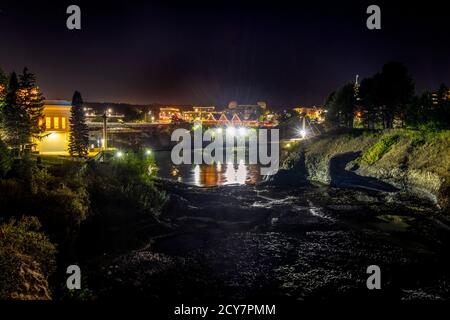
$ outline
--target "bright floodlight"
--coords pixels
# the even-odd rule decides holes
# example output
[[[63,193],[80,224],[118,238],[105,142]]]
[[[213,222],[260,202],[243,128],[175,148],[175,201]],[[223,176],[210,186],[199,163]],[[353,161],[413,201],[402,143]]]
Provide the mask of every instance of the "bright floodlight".
[[[306,134],[306,130],[302,129],[301,128],[300,132],[299,132],[302,138],[305,138]]]
[[[231,126],[229,127],[227,127],[227,134],[228,134],[232,136],[235,134],[235,128]]]
[[[120,158],[123,156],[123,152],[119,151],[116,153],[116,155],[119,159]]]
[[[247,129],[244,127],[240,127],[239,129],[239,133],[241,136],[245,136],[247,133]]]
[[[223,128],[217,128],[216,131],[218,134],[221,134],[223,130],[221,129]]]
[[[151,154],[151,150],[149,149],[147,149],[146,152],[147,155],[150,155]]]

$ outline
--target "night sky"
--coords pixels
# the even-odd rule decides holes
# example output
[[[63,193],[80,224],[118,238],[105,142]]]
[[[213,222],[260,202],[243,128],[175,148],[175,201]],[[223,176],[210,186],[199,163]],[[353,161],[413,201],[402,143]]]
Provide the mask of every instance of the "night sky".
[[[0,5],[0,66],[6,71],[20,71],[26,65],[36,74],[41,88],[48,99],[70,99],[74,90],[79,90],[87,101],[127,102],[131,103],[206,104],[222,106],[235,99],[241,103],[267,102],[269,106],[320,105],[331,91],[351,80],[358,74],[362,77],[371,75],[379,70],[386,61],[395,60],[405,63],[416,81],[416,91],[436,88],[442,82],[450,83],[450,11],[438,2],[428,1],[414,2],[344,1],[310,1],[306,5],[297,0],[295,4],[283,1],[225,2],[216,1],[200,2],[183,1],[178,3],[171,1],[167,4],[128,1],[91,3],[87,1],[32,2],[2,1]],[[82,31],[71,31],[66,28],[66,7],[71,4],[79,4],[82,11]],[[366,7],[371,4],[379,4],[382,14],[382,30],[371,31],[366,28]]]

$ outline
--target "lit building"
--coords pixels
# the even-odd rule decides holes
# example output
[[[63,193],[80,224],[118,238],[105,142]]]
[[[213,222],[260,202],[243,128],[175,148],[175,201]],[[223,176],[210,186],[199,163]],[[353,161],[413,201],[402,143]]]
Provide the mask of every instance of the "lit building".
[[[325,114],[324,115],[325,110],[321,107],[318,107],[315,106],[311,107],[299,107],[292,109],[297,112],[301,115],[305,115],[310,119],[318,122],[319,123],[323,122]]]
[[[220,116],[220,112],[216,112],[214,106],[204,107],[194,106],[192,111],[185,111],[182,113],[182,117],[184,121],[191,122],[197,121],[208,122],[215,122]]]
[[[235,101],[231,101],[228,105],[227,113],[230,118],[237,114],[241,121],[254,121],[252,122],[258,121],[259,116],[264,113],[267,108],[266,102],[258,102],[254,105],[240,105]]]
[[[182,116],[179,108],[171,107],[162,107],[160,108],[159,117],[159,122],[162,123],[171,123],[174,116],[175,117],[181,119],[182,119]]]
[[[438,91],[431,94],[432,103],[435,105],[437,105],[439,102],[439,100],[445,100],[450,100],[450,89],[448,89],[447,92],[441,92],[442,95],[440,99],[439,95],[440,93]]]
[[[71,102],[62,100],[48,100],[44,102],[43,119],[39,120],[41,124],[45,124],[45,131],[42,139],[35,139],[35,150],[42,154],[66,154],[68,151],[69,131],[70,131],[69,123],[71,107]]]

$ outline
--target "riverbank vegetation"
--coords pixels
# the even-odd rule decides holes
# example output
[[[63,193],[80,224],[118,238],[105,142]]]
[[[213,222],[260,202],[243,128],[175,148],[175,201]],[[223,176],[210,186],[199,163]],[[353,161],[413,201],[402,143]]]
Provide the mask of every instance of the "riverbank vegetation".
[[[82,262],[89,258],[95,258],[106,252],[115,252],[136,247],[142,244],[138,239],[144,226],[157,228],[160,224],[157,216],[165,200],[164,194],[154,185],[153,174],[149,170],[154,160],[144,152],[125,154],[106,163],[88,162],[66,158],[56,162],[55,157],[48,161],[37,156],[29,155],[18,158],[8,149],[2,147],[2,160],[0,184],[0,275],[1,299],[49,299],[53,297],[52,292],[58,292],[58,296],[65,296],[65,269],[68,265]]]
[[[391,184],[415,197],[429,200],[446,212],[449,207],[450,177],[450,130],[444,130],[433,132],[427,132],[405,129],[377,130],[354,129],[325,134],[303,143],[284,158],[281,167],[289,172],[288,176],[294,176],[294,171],[299,176],[304,176],[306,180],[327,184],[333,184],[332,162],[347,160],[340,165],[347,170],[363,177],[372,177]]]

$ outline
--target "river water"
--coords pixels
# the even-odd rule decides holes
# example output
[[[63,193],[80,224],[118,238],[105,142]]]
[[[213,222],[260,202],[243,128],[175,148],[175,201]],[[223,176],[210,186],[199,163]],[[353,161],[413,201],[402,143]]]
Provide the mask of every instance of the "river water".
[[[404,300],[450,300],[450,233],[449,220],[432,205],[410,197],[397,189],[380,191],[372,186],[379,186],[371,180],[371,188],[348,187],[355,181],[364,186],[363,177],[341,175],[338,179],[350,183],[337,187],[310,184],[301,186],[284,187],[256,184],[259,180],[259,168],[244,163],[228,165],[183,165],[173,168],[169,152],[157,152],[155,156],[160,177],[167,178],[160,184],[170,198],[159,219],[170,224],[170,233],[154,238],[143,248],[114,259],[103,267],[109,272],[96,275],[106,296],[134,298],[162,302],[199,303],[233,301],[263,301],[267,303],[331,299]],[[367,289],[367,267],[377,264],[381,271],[381,290]]]
[[[169,179],[191,185],[201,187],[209,187],[225,185],[242,185],[247,184],[251,185],[261,181],[260,168],[259,164],[248,164],[245,158],[240,159],[236,157],[235,163],[201,164],[189,164],[173,165],[170,155],[170,151],[156,151],[154,154],[155,161],[158,167],[158,177]]]

